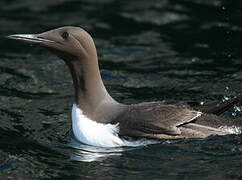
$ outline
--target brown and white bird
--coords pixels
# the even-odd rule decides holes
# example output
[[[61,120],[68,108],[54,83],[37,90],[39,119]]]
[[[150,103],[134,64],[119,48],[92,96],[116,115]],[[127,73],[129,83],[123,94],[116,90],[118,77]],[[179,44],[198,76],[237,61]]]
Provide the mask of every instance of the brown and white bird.
[[[170,101],[147,102],[143,103],[127,105],[119,103],[112,98],[107,91],[102,81],[99,69],[97,53],[93,39],[86,31],[78,27],[67,26],[38,34],[18,34],[7,36],[10,38],[28,42],[42,46],[46,48],[64,60],[69,69],[72,76],[75,94],[75,101],[72,108],[72,127],[75,138],[82,142],[89,145],[105,147],[112,147],[132,145],[132,141],[126,139],[125,137],[160,139],[195,138],[204,138],[213,135],[225,135],[231,133],[220,128],[222,122],[228,122],[230,121],[217,116],[232,107],[241,100],[241,95],[225,101],[204,103],[189,101],[190,102],[178,101],[180,102]],[[241,127],[242,122],[238,121],[237,125]]]

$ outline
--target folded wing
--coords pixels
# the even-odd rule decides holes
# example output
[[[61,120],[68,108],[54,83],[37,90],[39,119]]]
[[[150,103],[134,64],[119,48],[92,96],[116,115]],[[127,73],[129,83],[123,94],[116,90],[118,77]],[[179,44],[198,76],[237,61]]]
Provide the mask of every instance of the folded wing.
[[[179,135],[182,133],[178,127],[191,122],[201,115],[201,112],[190,109],[185,107],[181,107],[173,105],[166,105],[160,102],[154,102],[152,103],[145,103],[133,105],[129,106],[128,110],[121,114],[115,119],[115,123],[119,123],[120,127],[120,135],[127,135],[132,136],[131,132],[132,133],[137,133],[137,137],[138,136],[143,133],[146,134],[156,134]]]

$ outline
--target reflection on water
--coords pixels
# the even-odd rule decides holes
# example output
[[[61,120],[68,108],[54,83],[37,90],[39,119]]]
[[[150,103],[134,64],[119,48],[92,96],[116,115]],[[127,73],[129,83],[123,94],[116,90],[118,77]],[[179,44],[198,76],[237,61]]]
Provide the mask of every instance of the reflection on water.
[[[73,160],[87,162],[97,161],[101,161],[108,157],[113,156],[121,156],[122,151],[124,151],[124,148],[120,147],[121,148],[105,148],[89,146],[78,142],[73,138],[72,137],[70,144],[67,145],[67,147],[72,147],[73,149],[72,153],[70,157]]]
[[[204,140],[186,140],[167,142],[136,147],[127,147],[107,149],[86,146],[72,140],[65,140],[73,137],[68,133],[71,128],[70,111],[73,100],[73,91],[70,75],[67,68],[63,62],[45,50],[18,42],[7,40],[3,36],[16,33],[37,33],[65,25],[72,25],[81,26],[90,32],[93,37],[97,47],[102,75],[104,82],[112,96],[117,100],[124,103],[132,103],[165,99],[172,100],[216,100],[235,95],[241,92],[242,86],[241,36],[242,30],[241,14],[242,0],[229,1],[223,0],[138,0],[129,1],[107,0],[61,0],[55,1],[43,0],[39,1],[27,0],[1,0],[0,5],[1,24],[0,33],[0,120],[0,179],[140,179],[240,179],[242,175],[241,161],[242,157],[242,143],[241,135],[232,135],[220,137],[210,137]],[[227,113],[222,115],[232,119],[242,117],[241,112],[236,109],[232,109]],[[229,91],[224,89],[229,86]]]
[[[69,142],[63,146],[65,147],[74,149],[69,153],[71,153],[70,158],[73,160],[87,162],[97,161],[101,161],[109,157],[114,156],[121,156],[123,151],[131,151],[139,148],[143,148],[148,145],[154,144],[161,143],[161,141],[150,140],[144,139],[133,141],[127,141],[127,146],[123,147],[108,148],[100,147],[96,147],[83,144],[78,141],[74,138],[72,132],[71,135],[70,142]]]

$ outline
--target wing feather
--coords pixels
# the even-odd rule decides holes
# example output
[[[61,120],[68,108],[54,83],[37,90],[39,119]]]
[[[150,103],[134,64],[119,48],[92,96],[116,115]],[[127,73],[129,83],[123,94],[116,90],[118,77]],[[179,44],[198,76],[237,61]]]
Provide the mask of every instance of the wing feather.
[[[171,135],[180,135],[181,131],[179,130],[179,126],[186,124],[194,120],[202,114],[201,112],[190,109],[186,107],[177,106],[173,105],[168,105],[157,102],[152,103],[145,103],[133,105],[129,106],[128,110],[124,111],[118,118],[116,118],[115,122],[119,122],[120,126],[120,134],[130,135],[131,131],[135,131],[142,132],[146,134],[162,134],[160,133]]]

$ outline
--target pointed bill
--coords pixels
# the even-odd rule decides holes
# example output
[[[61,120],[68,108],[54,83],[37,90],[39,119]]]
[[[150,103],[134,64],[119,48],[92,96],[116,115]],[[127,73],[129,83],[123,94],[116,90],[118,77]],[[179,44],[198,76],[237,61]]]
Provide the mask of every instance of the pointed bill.
[[[24,41],[31,43],[46,43],[44,42],[50,43],[54,43],[55,41],[50,40],[38,37],[38,35],[34,34],[13,34],[15,35],[11,35],[7,36],[7,38],[19,40]]]

